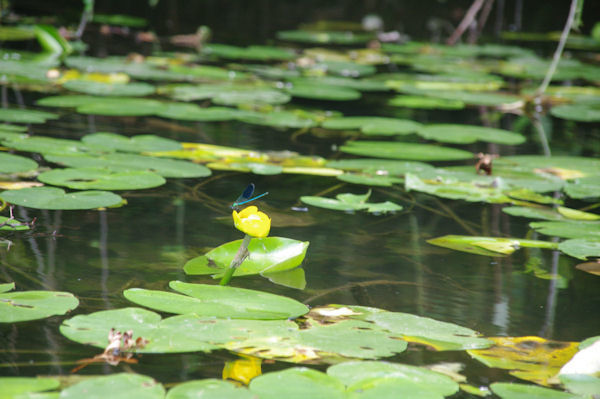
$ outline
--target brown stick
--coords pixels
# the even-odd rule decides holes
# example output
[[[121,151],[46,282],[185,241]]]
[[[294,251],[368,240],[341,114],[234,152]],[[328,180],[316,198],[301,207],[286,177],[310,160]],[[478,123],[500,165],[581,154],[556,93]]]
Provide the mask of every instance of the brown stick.
[[[454,45],[462,35],[467,28],[474,20],[475,16],[482,6],[485,0],[474,0],[474,1],[465,15],[459,25],[448,39],[447,38],[446,44],[450,45]]]

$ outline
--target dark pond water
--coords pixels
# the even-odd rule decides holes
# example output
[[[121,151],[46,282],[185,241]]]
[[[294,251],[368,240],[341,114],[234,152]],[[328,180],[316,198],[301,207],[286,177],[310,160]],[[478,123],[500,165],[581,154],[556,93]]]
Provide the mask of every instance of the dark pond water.
[[[249,182],[255,182],[258,191],[270,191],[261,206],[273,219],[272,235],[311,242],[304,264],[307,284],[303,291],[284,287],[257,276],[235,278],[232,285],[283,294],[313,306],[332,303],[370,306],[434,318],[478,330],[486,336],[519,336],[534,335],[557,340],[577,341],[599,334],[600,279],[574,268],[580,261],[559,252],[524,248],[507,257],[498,258],[462,253],[430,245],[425,240],[449,234],[518,237],[529,235],[528,219],[512,217],[502,212],[502,205],[455,201],[407,191],[400,186],[373,188],[373,201],[392,200],[404,206],[404,211],[388,215],[352,214],[311,207],[301,211],[300,196],[342,192],[365,193],[367,186],[346,184],[330,177],[294,175],[259,176],[250,174],[213,171],[213,176],[202,179],[169,179],[168,184],[157,189],[123,192],[128,206],[102,211],[44,211],[17,207],[15,216],[24,220],[38,218],[34,231],[7,235],[13,245],[0,251],[0,280],[15,282],[19,290],[56,290],[72,292],[80,299],[80,305],[71,315],[132,306],[122,295],[124,289],[135,287],[168,290],[169,280],[214,283],[211,278],[185,276],[183,266],[187,260],[225,242],[241,238],[239,232],[230,226],[230,204]],[[317,137],[307,133],[298,135],[294,129],[277,129],[234,122],[203,123],[166,120],[153,117],[107,117],[79,115],[71,109],[59,111],[60,119],[29,128],[35,134],[77,139],[90,132],[110,131],[125,135],[153,134],[182,141],[199,142],[266,151],[289,150],[330,159],[346,157],[335,149],[346,140],[341,136]],[[0,326],[0,375],[68,374],[78,359],[93,357],[98,350],[65,339],[57,329],[65,317],[53,317],[42,320]],[[236,357],[223,351],[209,354],[145,355],[138,365],[112,367],[93,365],[82,370],[80,374],[100,374],[128,368],[153,377],[164,383],[219,376],[225,361]],[[426,123],[480,123],[480,110],[472,108],[464,111],[399,111],[383,106],[390,94],[368,94],[362,101],[347,105],[304,100],[296,103],[341,111],[348,115],[400,116]],[[554,154],[598,156],[598,129],[552,119],[550,148]],[[484,383],[498,376],[498,371],[484,368],[463,352],[432,352],[408,351],[390,360],[419,364],[446,361],[465,362],[472,383]],[[526,129],[527,143],[515,148],[481,144],[460,147],[475,152],[543,154],[543,148],[534,129]],[[538,258],[543,269],[560,275],[561,281],[542,279],[524,271],[527,262]],[[503,114],[498,125],[510,131],[520,117]],[[32,104],[42,94],[25,92],[25,104]],[[265,371],[288,367],[284,362],[264,365]],[[584,207],[586,203],[570,202],[571,208]]]

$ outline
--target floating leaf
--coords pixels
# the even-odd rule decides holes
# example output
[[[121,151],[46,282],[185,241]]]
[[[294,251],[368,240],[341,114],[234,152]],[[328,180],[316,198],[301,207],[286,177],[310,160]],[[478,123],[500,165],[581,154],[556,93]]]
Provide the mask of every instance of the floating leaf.
[[[96,23],[107,24],[107,25],[126,26],[136,28],[141,28],[147,25],[147,20],[143,18],[129,15],[115,14],[102,14],[94,13],[92,21]]]
[[[75,168],[85,168],[108,169],[118,172],[133,171],[150,171],[158,174],[164,177],[183,178],[203,177],[211,175],[210,169],[205,166],[184,161],[131,154],[115,154],[110,154],[91,156],[83,154],[45,155],[46,160],[52,162]]]
[[[557,209],[558,213],[568,219],[574,220],[589,221],[594,221],[600,219],[600,215],[569,208],[560,206],[558,206]]]
[[[118,97],[105,98],[97,97],[97,101],[77,106],[78,113],[111,116],[146,116],[156,114],[165,106],[160,102],[155,100],[138,98]]]
[[[600,121],[600,104],[566,104],[552,107],[550,111],[553,116],[563,119],[581,122],[596,122]]]
[[[436,160],[440,161],[445,160],[459,160],[472,158],[472,153],[463,150],[432,145],[412,143],[376,141],[351,141],[340,147],[340,151],[347,153],[358,155],[369,156],[379,158],[387,158],[425,161]]]
[[[592,176],[588,177],[578,178],[568,182],[565,187],[565,191],[568,196],[572,198],[578,198],[576,199],[595,197],[600,197],[600,176]]]
[[[496,337],[488,338],[496,344],[489,349],[467,350],[471,356],[489,367],[511,370],[510,374],[518,378],[544,385],[550,385],[549,380],[555,376],[563,365],[576,353],[578,343],[547,340],[539,337],[531,336],[527,337]]]
[[[575,395],[564,392],[538,386],[514,383],[503,383],[497,382],[491,384],[490,387],[494,393],[503,399],[580,399],[580,396]]]
[[[600,391],[600,378],[589,375],[575,374],[563,374],[558,376],[562,384],[572,393],[586,397],[592,397]]]
[[[202,47],[202,54],[215,56],[232,59],[239,59],[261,61],[267,61],[276,60],[281,61],[288,60],[294,57],[294,53],[292,51],[279,47],[254,45],[244,48],[230,45],[214,43],[210,43]]]
[[[557,249],[558,245],[557,243],[543,241],[496,237],[483,237],[471,236],[448,235],[428,240],[428,243],[439,246],[465,252],[488,256],[503,256],[512,254],[516,250],[522,247],[553,249]]]
[[[19,123],[31,123],[35,124],[40,123],[44,123],[48,120],[59,118],[56,114],[43,111],[35,110],[18,109],[10,108],[0,108],[0,121],[6,122]]]
[[[257,124],[257,125],[287,128],[306,128],[315,126],[317,124],[313,119],[305,117],[294,112],[286,111],[278,111],[274,112],[265,113],[261,112],[248,112],[238,115],[236,119],[246,123]]]
[[[209,107],[201,108],[195,104],[179,103],[166,103],[164,107],[156,113],[157,115],[166,118],[181,120],[209,122],[234,120],[242,114],[243,114],[240,110],[222,107]]]
[[[4,25],[0,27],[0,41],[14,41],[29,40],[35,38],[35,34],[32,29],[28,27],[14,26],[8,26]]]
[[[464,101],[458,100],[446,99],[415,95],[402,95],[391,98],[388,102],[389,105],[397,107],[413,108],[418,109],[434,109],[457,110],[463,109],[465,105]]]
[[[339,380],[324,373],[313,369],[296,367],[276,372],[267,373],[252,380],[249,386],[250,391],[258,396],[262,399],[278,399],[292,396],[298,398],[325,399],[343,399],[347,398],[344,385]]]
[[[408,172],[416,174],[422,173],[428,170],[433,170],[434,167],[426,163],[410,161],[384,160],[367,158],[369,159],[352,159],[329,161],[325,165],[329,167],[353,171],[360,171],[364,173],[380,176],[385,176],[389,175],[394,176],[402,176]]]
[[[139,135],[128,137],[113,133],[99,132],[83,136],[81,141],[86,144],[95,145],[112,149],[117,151],[130,152],[145,152],[172,151],[181,149],[182,145],[177,141],[153,135]]]
[[[361,97],[361,93],[357,90],[349,88],[331,85],[321,84],[309,84],[300,82],[296,82],[290,87],[285,90],[294,97],[319,100],[342,101],[347,101],[359,99]]]
[[[303,196],[299,199],[303,202],[309,205],[328,209],[344,211],[352,211],[364,209],[368,207],[365,203],[356,203],[341,201],[337,199],[328,198],[315,196]]]
[[[337,44],[349,45],[364,44],[375,37],[370,33],[355,33],[348,31],[343,32],[337,31],[317,31],[295,30],[288,31],[281,31],[277,32],[277,38],[281,40],[306,43]]]
[[[558,245],[558,249],[562,252],[579,259],[585,260],[589,257],[600,257],[600,238],[593,240],[582,238],[576,239],[570,239],[562,242]]]
[[[361,91],[387,91],[389,90],[385,83],[380,80],[372,79],[358,79],[346,77],[332,76],[323,76],[321,77],[288,77],[287,81],[291,82],[295,85],[302,84],[302,86],[318,86],[322,85],[329,86],[335,86],[354,89]]]
[[[68,168],[66,169],[56,169],[42,173],[37,177],[40,181],[50,185],[63,186],[73,189],[84,190],[94,189],[105,190],[136,190],[156,187],[165,184],[166,180],[161,176],[155,173],[147,171],[136,171],[118,172],[104,169],[82,168]]]
[[[0,284],[0,293],[2,293],[10,291],[15,289],[15,283],[13,282],[9,283],[4,283]]]
[[[398,336],[407,341],[425,345],[439,351],[452,350],[486,348],[490,346],[492,342],[479,336],[476,331],[453,324],[405,313],[383,311],[379,309],[360,306],[347,306],[354,312],[359,314],[350,318],[368,321],[388,331],[394,336]],[[340,308],[340,305],[329,305],[330,308]]]
[[[29,230],[30,226],[28,224],[20,222],[19,220],[9,218],[4,216],[0,216],[0,224],[3,224],[0,228],[0,230],[14,231],[18,231]]]
[[[31,136],[15,139],[11,139],[3,141],[4,145],[21,151],[36,152],[43,154],[50,154],[89,153],[110,152],[111,149],[93,144],[85,144],[76,140],[53,138],[54,137]]]
[[[63,84],[63,87],[69,90],[86,94],[106,96],[123,96],[138,97],[147,96],[153,94],[155,90],[153,86],[147,83],[138,82],[132,83],[109,83],[90,80],[69,80]]]
[[[566,218],[552,208],[542,207],[520,206],[502,207],[502,211],[510,215],[523,217],[535,219],[554,220],[563,220]]]
[[[588,262],[586,263],[582,263],[577,265],[576,268],[585,272],[596,275],[600,276],[600,263],[596,262]]]
[[[525,141],[525,137],[520,134],[504,130],[480,126],[453,124],[435,124],[422,127],[417,133],[427,139],[443,142],[467,144],[477,141],[482,141],[501,144],[512,145],[520,144]]]
[[[368,117],[355,116],[351,117],[338,117],[325,120],[322,125],[325,129],[359,129],[364,133],[368,135],[403,135],[416,132],[421,128],[421,124],[415,121],[392,118],[378,117]]]
[[[13,173],[24,172],[37,169],[38,166],[36,162],[28,158],[16,155],[4,153],[0,153],[0,173]]]
[[[281,237],[268,237],[259,239],[255,238],[251,240],[248,249],[250,254],[236,270],[233,276],[238,276],[278,272],[295,268],[301,264],[306,254],[309,243]],[[198,275],[204,275],[211,274],[215,277],[220,277],[229,266],[241,244],[242,240],[237,240],[220,246],[199,257],[189,260],[184,267],[185,274]]]
[[[150,342],[142,349],[138,349],[137,352],[146,353],[175,353],[201,351],[206,352],[217,348],[200,335],[202,329],[209,328],[211,319],[205,319],[204,326],[198,326],[197,331],[179,329],[170,325],[175,318],[161,319],[160,315],[151,311],[139,308],[122,308],[120,309],[101,311],[85,315],[79,315],[64,321],[60,327],[60,332],[71,340],[101,348],[105,348],[108,342],[107,336],[111,328],[120,331],[132,330],[134,340],[140,337]],[[191,319],[199,319],[194,314]]]
[[[74,210],[91,209],[114,206],[120,204],[123,200],[119,195],[106,191],[82,191],[66,193],[62,189],[50,187],[33,187],[16,190],[8,190],[0,193],[0,198],[9,203],[26,207],[39,209],[66,210]]]
[[[541,155],[522,155],[520,156],[501,157],[494,161],[495,165],[509,166],[509,167],[557,176],[565,180],[579,178],[590,175],[600,175],[600,159],[571,156],[556,156],[548,157]]]
[[[290,298],[259,291],[226,286],[199,284],[191,284],[178,281],[171,281],[169,285],[173,289],[186,295],[183,295],[161,291],[140,289],[136,288],[125,290],[124,294],[127,299],[139,305],[145,306],[155,310],[171,313],[183,314],[194,313],[200,316],[210,316],[222,318],[244,319],[283,320],[298,317],[308,312],[308,307]]]
[[[439,398],[452,395],[458,391],[458,384],[448,377],[421,367],[380,361],[351,361],[328,367],[327,374],[338,379],[347,386],[350,392],[358,393],[362,396],[384,398],[410,397],[417,398]]]
[[[117,374],[89,378],[68,387],[63,390],[60,395],[60,399],[78,399],[84,397],[90,399],[104,399],[109,391],[111,398],[118,399],[124,399],[134,397],[148,399],[162,399],[165,395],[165,390],[162,385],[150,377],[132,373],[119,373]]]
[[[0,384],[2,388],[1,398],[5,399],[16,398],[46,398],[42,392],[57,389],[60,385],[59,379],[44,377],[0,377]]]
[[[518,96],[493,92],[479,92],[457,91],[429,90],[424,90],[418,89],[410,91],[413,94],[423,95],[450,101],[459,101],[471,105],[494,106],[505,106],[516,107],[521,105],[525,102]]]
[[[369,175],[365,175],[350,173],[346,173],[341,175],[337,176],[337,180],[338,179],[345,182],[356,184],[360,184],[372,186],[383,186],[387,187],[391,186],[396,183],[401,183],[404,181],[401,179],[388,176]]]
[[[20,292],[6,292],[0,294],[0,323],[12,323],[22,321],[34,320],[64,314],[74,309],[78,306],[79,302],[71,293],[55,291],[24,291]]]
[[[595,240],[600,239],[600,223],[594,222],[557,221],[551,221],[547,222],[534,222],[530,223],[530,226],[543,234],[551,236],[556,236],[566,238],[585,238]]]
[[[231,382],[214,379],[205,379],[199,380],[187,381],[177,385],[168,391],[166,399],[183,399],[196,398],[215,399],[219,398],[236,399],[255,399],[255,395],[244,387],[240,387]]]

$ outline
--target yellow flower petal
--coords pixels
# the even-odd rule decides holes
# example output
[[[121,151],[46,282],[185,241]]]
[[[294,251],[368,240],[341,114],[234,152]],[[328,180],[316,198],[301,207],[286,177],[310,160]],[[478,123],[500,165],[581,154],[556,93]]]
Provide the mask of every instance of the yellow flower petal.
[[[271,220],[265,213],[258,211],[257,206],[248,206],[239,213],[234,210],[232,214],[235,227],[239,230],[253,237],[262,238],[268,236],[271,224]]]

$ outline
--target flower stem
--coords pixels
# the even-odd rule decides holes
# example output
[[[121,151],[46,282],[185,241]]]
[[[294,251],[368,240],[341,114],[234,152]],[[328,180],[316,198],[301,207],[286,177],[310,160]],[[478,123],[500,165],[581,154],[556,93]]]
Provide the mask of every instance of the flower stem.
[[[220,281],[219,285],[228,285],[235,271],[243,262],[249,254],[248,249],[249,244],[251,240],[251,236],[246,234],[243,240],[241,245],[225,274]]]

